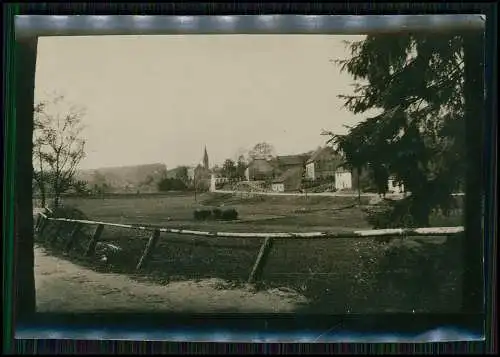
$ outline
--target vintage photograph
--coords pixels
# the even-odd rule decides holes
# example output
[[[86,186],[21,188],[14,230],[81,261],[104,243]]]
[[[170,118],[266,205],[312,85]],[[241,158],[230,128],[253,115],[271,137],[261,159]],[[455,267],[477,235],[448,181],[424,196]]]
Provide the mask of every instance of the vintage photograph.
[[[430,33],[423,34],[337,35],[194,35],[43,37],[39,39],[36,69],[33,145],[33,191],[37,311],[44,312],[111,312],[115,311],[261,313],[314,313],[459,312],[463,297],[463,246],[466,163],[465,105],[467,50],[463,35]],[[468,56],[482,62],[480,52]]]

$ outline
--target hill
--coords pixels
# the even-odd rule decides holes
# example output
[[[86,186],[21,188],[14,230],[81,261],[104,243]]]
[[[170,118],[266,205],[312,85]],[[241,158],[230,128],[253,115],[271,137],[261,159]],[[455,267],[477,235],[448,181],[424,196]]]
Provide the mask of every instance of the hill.
[[[157,163],[152,164],[138,165],[130,166],[108,167],[90,170],[82,170],[77,173],[77,179],[86,181],[90,188],[107,184],[111,191],[116,192],[134,192],[138,190],[142,192],[152,192],[157,191],[156,184],[165,177],[167,169],[165,164]]]

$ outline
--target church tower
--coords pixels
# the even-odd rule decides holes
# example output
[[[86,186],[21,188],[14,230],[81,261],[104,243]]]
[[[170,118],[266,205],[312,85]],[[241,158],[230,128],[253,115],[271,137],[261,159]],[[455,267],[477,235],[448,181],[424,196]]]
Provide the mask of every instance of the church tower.
[[[207,150],[205,145],[203,160],[203,165],[204,169],[208,170],[209,168],[209,160]]]

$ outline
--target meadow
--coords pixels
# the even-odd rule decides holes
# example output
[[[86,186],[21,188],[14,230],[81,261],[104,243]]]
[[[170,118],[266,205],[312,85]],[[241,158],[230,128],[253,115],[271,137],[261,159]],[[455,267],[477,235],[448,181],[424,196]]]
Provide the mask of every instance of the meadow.
[[[460,238],[452,238],[407,240],[395,239],[389,243],[382,243],[373,239],[276,240],[260,282],[262,288],[280,287],[292,289],[301,293],[311,301],[304,311],[342,313],[348,311],[357,313],[391,311],[455,311],[460,307],[461,283],[461,261]],[[243,232],[284,232],[341,231],[371,228],[355,197],[286,197],[264,196],[244,197],[225,194],[201,194],[195,199],[193,194],[172,193],[167,195],[153,195],[94,198],[66,198],[63,204],[80,209],[89,219],[107,222],[210,231]],[[171,281],[219,278],[228,282],[223,288],[245,284],[262,243],[262,239],[236,238],[210,238],[162,233],[149,263],[137,274],[135,267],[149,237],[149,232],[112,227],[105,227],[101,240],[122,248],[118,253],[98,253],[93,260],[82,258],[81,253],[95,227],[87,227],[82,230],[77,248],[71,254],[71,258],[94,269],[131,275],[138,279],[150,279],[156,282],[167,283]],[[218,207],[237,208],[240,218],[234,222],[198,221],[193,220],[193,211],[197,208]],[[461,217],[447,217],[437,216],[432,218],[435,226],[459,226]],[[60,233],[61,239],[53,248],[60,246],[72,227],[68,227]],[[100,259],[106,254],[106,261]],[[369,204],[366,199],[361,204]]]

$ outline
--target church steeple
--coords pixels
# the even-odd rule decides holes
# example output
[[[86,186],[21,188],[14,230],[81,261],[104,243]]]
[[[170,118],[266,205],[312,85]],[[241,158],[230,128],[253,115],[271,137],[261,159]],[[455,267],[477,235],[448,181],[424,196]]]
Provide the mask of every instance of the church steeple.
[[[209,160],[207,150],[205,145],[203,160],[203,164],[204,168],[208,170],[209,168]]]

